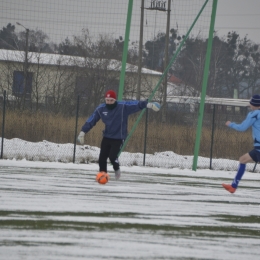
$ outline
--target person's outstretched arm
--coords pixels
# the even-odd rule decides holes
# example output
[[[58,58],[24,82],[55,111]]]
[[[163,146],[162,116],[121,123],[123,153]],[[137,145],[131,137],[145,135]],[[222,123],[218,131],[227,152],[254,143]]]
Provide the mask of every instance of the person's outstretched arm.
[[[90,116],[82,127],[77,139],[80,144],[84,144],[84,142],[85,134],[91,130],[96,124],[100,119],[101,118],[99,113],[98,108],[97,108],[91,116]]]

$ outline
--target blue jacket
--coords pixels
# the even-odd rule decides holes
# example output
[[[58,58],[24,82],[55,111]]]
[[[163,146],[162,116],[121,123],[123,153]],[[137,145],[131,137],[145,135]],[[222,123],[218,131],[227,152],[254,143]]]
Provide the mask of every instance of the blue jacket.
[[[251,125],[252,127],[252,134],[254,142],[254,148],[260,151],[260,110],[256,110],[249,112],[245,120],[240,124],[233,123],[233,122],[229,124],[229,127],[234,129],[238,131],[246,131]]]
[[[105,103],[101,104],[97,107],[92,115],[87,119],[86,123],[82,126],[82,131],[86,133],[93,127],[95,126],[97,122],[101,119],[105,125],[105,129],[103,131],[103,136],[108,138],[117,139],[121,139],[125,140],[127,136],[128,116],[141,110],[146,108],[148,101],[117,101],[117,106],[112,109],[108,109]]]

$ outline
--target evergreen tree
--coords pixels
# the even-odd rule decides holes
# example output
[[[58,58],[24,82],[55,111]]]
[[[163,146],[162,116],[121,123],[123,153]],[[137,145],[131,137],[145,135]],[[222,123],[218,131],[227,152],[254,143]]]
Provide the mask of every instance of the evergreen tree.
[[[18,38],[15,32],[15,25],[13,25],[10,23],[8,23],[7,26],[2,28],[2,30],[0,30],[0,48],[3,49],[7,49],[12,50],[17,49],[18,45],[17,47],[18,42]]]

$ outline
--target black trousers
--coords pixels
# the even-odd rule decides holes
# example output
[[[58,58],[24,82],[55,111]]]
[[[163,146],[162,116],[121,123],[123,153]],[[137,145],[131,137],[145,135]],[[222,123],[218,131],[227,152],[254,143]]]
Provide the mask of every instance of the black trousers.
[[[109,158],[111,163],[112,163],[114,170],[118,170],[120,165],[119,164],[118,158],[118,154],[120,150],[124,140],[118,139],[112,139],[103,137],[101,144],[101,146],[99,158],[99,170],[102,171],[107,172],[107,159]]]

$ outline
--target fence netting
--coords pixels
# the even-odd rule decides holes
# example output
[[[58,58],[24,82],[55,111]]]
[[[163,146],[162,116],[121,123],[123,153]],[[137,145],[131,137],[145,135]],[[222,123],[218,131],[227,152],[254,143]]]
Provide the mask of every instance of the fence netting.
[[[3,159],[13,159],[20,160],[60,162],[91,163],[97,163],[104,124],[100,121],[85,137],[85,145],[74,144],[77,136],[89,115],[84,110],[84,105],[79,104],[85,100],[79,99],[75,101],[74,115],[69,116],[61,113],[56,113],[47,107],[41,110],[15,110],[11,103],[6,103],[4,126],[2,118],[0,125],[4,137],[3,148]],[[162,111],[156,112],[147,109],[145,115],[141,120],[129,142],[120,156],[119,161],[122,166],[131,166],[135,165],[143,166],[173,168],[177,167],[181,169],[192,167],[199,103],[191,111],[177,103],[167,109],[167,122],[161,122]],[[236,107],[206,104],[198,163],[198,168],[226,170],[236,170],[239,157],[252,149],[252,138],[251,131],[237,132],[225,126],[227,120],[241,122],[245,117],[248,111],[246,107]],[[130,116],[128,127],[129,131],[134,124],[138,114]],[[248,170],[254,170],[255,164],[248,164]],[[1,113],[3,116],[3,103],[1,103]]]
[[[129,1],[115,0],[108,1],[98,0],[93,1],[81,0],[68,1],[60,0],[32,0],[26,1],[2,0],[0,4],[0,59],[1,119],[2,143],[1,156],[5,159],[86,163],[97,163],[102,135],[103,125],[100,121],[86,136],[85,145],[79,145],[74,142],[82,126],[98,104],[102,103],[104,94],[108,89],[118,90],[121,69]],[[181,0],[173,1],[145,0],[143,10],[140,1],[133,1],[132,14],[123,98],[129,100],[136,99],[139,95],[142,100],[147,99],[158,82],[167,65],[166,61],[173,57],[202,7],[206,3],[205,7],[181,50],[179,55],[170,68],[166,80],[159,87],[153,99],[163,105],[158,113],[147,110],[119,159],[121,165],[132,165],[173,168],[191,168],[193,157],[199,103],[171,102],[167,96],[200,96],[211,15],[213,1],[199,0]],[[243,107],[216,106],[207,104],[205,110],[198,163],[198,168],[232,170],[237,169],[239,156],[253,149],[251,132],[239,133],[227,128],[224,122],[228,120],[238,122],[243,120],[248,111]],[[239,49],[252,55],[245,55],[248,59],[243,61],[237,57],[236,44],[240,46],[237,35],[233,33],[229,35],[227,41],[214,33],[213,53],[207,95],[213,97],[234,97],[234,82],[242,82],[242,78],[233,78],[242,75],[247,75],[250,71],[228,71],[232,68],[252,68],[251,75],[255,79],[258,72],[254,67],[235,64],[234,61],[253,64],[254,53],[258,50],[247,45]],[[139,52],[141,16],[142,9],[144,19],[142,39],[143,43],[141,55]],[[134,124],[138,114],[129,118],[129,131]],[[136,75],[141,56],[141,75]],[[254,86],[250,91],[239,91],[250,96]],[[166,30],[169,19],[169,34],[167,39]],[[255,164],[249,164],[248,169],[252,170]],[[138,83],[142,86],[138,93]]]

